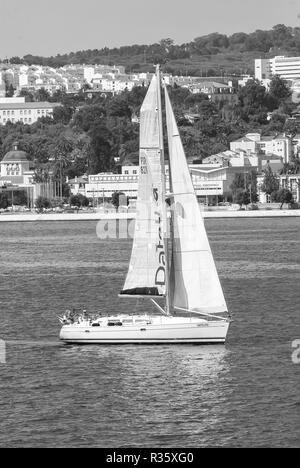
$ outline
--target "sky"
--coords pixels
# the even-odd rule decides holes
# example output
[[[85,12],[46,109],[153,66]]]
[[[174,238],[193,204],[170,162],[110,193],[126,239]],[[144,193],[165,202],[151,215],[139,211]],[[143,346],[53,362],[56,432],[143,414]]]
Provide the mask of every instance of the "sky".
[[[25,55],[29,54],[47,56],[87,49],[100,49],[104,47],[118,47],[122,45],[149,44],[157,42],[163,38],[171,38],[178,44],[191,41],[196,37],[215,32],[223,33],[229,35],[239,31],[249,33],[259,29],[270,29],[276,24],[280,23],[289,26],[300,26],[300,6],[298,0],[130,0],[53,0],[46,2],[39,0],[14,1],[10,0],[0,0],[1,25],[0,30],[0,58]]]

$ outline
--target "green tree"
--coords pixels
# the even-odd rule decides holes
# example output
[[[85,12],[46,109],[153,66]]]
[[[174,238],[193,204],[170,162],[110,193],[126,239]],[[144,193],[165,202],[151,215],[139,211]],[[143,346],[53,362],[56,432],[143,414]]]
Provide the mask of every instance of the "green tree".
[[[88,134],[91,140],[90,144],[89,157],[89,164],[88,171],[90,174],[94,174],[110,170],[111,166],[111,133],[104,124],[100,123],[95,123],[91,128]]]
[[[291,191],[285,188],[282,188],[273,194],[274,201],[281,203],[280,208],[281,210],[284,203],[293,203],[293,195]]]
[[[0,192],[0,208],[2,209],[6,209],[9,205],[8,197],[7,193],[3,192]]]
[[[277,100],[278,104],[291,96],[291,91],[286,81],[276,74],[272,79],[270,84],[269,93],[270,96]]]
[[[65,105],[63,106],[59,106],[54,108],[53,113],[53,121],[56,123],[61,123],[65,125],[69,124],[74,112],[74,109],[70,106]]]
[[[7,85],[6,90],[6,97],[13,97],[14,95],[15,89],[12,84],[8,84],[10,85]]]
[[[28,201],[28,198],[26,192],[23,190],[19,190],[15,192],[14,195],[13,202],[14,200],[14,205],[26,206]]]
[[[121,202],[126,199],[126,204],[128,204],[128,202],[127,198],[123,192],[117,191],[112,194],[111,202],[115,207],[117,210],[119,207]]]
[[[72,206],[83,207],[89,206],[89,201],[87,197],[81,194],[77,194],[79,195],[72,195],[69,200],[69,204]]]
[[[25,102],[32,102],[34,101],[34,97],[33,93],[32,93],[29,91],[25,89],[21,89],[21,91],[19,93],[19,97],[25,97]]]
[[[274,192],[276,192],[279,188],[279,183],[278,179],[273,173],[271,168],[269,164],[268,164],[265,170],[264,175],[263,184],[262,182],[261,188],[262,192],[266,193],[266,194],[270,195]]]
[[[233,201],[241,206],[244,205],[248,205],[250,202],[250,195],[248,190],[245,190],[240,188],[236,190],[233,195]]]
[[[284,163],[284,165],[281,171],[279,172],[282,174],[299,174],[300,172],[300,159],[299,155],[292,157],[290,162],[286,163]]]
[[[38,211],[41,212],[44,210],[42,209],[47,209],[51,207],[51,203],[49,199],[45,197],[41,196],[40,196],[36,199],[35,204],[35,205]]]
[[[48,91],[44,88],[42,88],[35,91],[34,96],[36,101],[38,102],[42,102],[49,101],[50,97],[50,95]]]
[[[231,191],[233,200],[241,206],[243,204],[247,205],[247,204],[255,202],[258,200],[257,187],[257,174],[255,170],[249,170],[242,173],[236,173],[233,180],[232,184],[230,186]]]

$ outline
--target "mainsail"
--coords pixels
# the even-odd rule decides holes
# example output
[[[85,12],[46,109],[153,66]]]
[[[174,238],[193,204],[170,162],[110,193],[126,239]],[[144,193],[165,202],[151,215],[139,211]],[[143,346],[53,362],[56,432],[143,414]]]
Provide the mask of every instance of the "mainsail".
[[[132,296],[162,296],[166,294],[167,273],[165,237],[165,179],[164,162],[161,133],[161,114],[159,73],[152,80],[140,111],[140,131],[139,180],[134,238],[130,263],[128,272],[123,289],[120,294]]]
[[[193,186],[182,144],[166,87],[164,85],[166,108],[168,137],[170,173],[172,205],[172,262],[170,276],[170,286],[171,302],[174,309],[212,314],[228,311],[206,232]]]

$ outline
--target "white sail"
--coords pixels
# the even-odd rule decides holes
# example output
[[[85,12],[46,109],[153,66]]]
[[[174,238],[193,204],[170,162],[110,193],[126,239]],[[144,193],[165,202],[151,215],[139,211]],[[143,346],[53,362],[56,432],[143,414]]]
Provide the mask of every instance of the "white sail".
[[[164,166],[162,146],[160,133],[161,111],[159,104],[160,83],[156,74],[152,80],[140,112],[140,144],[139,167],[139,180],[135,229],[131,258],[128,272],[121,295],[140,296],[158,296],[165,295],[166,289],[166,254],[164,234],[165,228],[164,224],[165,182]]]
[[[166,87],[164,85],[165,91],[170,167],[170,180],[173,214],[173,230],[171,278],[170,284],[172,301],[174,309],[214,314],[227,311],[227,307],[207,236],[205,228],[193,186],[182,144]]]

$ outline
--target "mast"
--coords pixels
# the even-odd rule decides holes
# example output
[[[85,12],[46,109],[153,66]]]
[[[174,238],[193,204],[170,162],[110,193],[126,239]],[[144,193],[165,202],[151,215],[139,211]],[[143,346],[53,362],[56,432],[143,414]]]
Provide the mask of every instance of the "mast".
[[[162,212],[163,219],[164,239],[166,265],[165,266],[166,298],[166,309],[165,311],[167,315],[171,315],[171,305],[170,282],[170,268],[169,261],[168,236],[168,220],[167,216],[166,195],[166,179],[165,170],[164,149],[163,130],[162,113],[161,90],[161,79],[160,66],[156,64],[157,88],[158,116],[159,128],[159,141],[160,153],[162,169],[162,195],[163,199],[162,204],[163,207]]]

